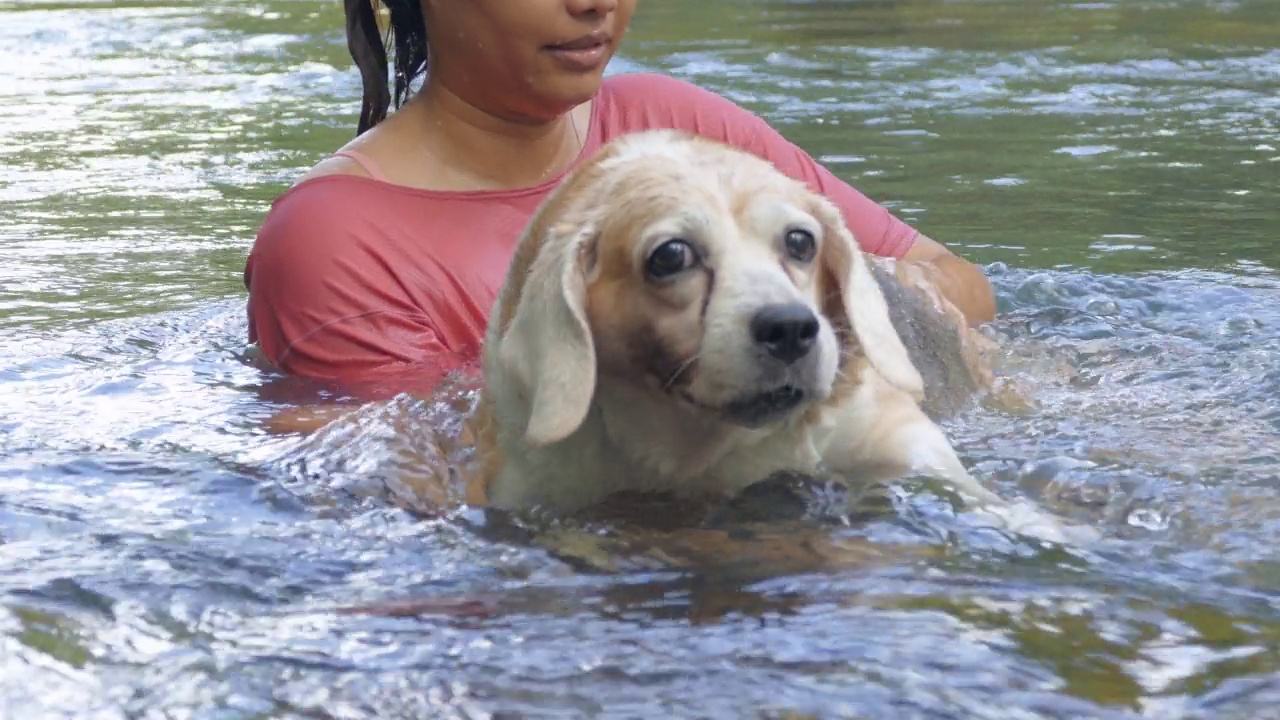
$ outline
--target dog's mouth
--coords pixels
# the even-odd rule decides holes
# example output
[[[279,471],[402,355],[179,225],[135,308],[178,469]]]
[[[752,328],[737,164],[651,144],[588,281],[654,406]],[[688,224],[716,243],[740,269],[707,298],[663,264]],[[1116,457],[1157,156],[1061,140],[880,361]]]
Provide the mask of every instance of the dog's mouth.
[[[734,423],[749,428],[756,428],[785,417],[808,399],[808,394],[804,389],[791,385],[784,385],[768,391],[733,400],[720,408],[721,413]]]

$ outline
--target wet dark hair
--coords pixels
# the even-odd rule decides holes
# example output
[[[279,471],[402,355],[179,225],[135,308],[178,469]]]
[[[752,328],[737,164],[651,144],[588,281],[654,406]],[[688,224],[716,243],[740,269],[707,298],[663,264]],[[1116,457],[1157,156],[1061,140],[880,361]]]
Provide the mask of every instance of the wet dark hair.
[[[388,49],[381,35],[377,20],[377,5],[386,6],[390,16],[390,38],[394,45],[394,62],[393,67],[395,108],[399,108],[409,96],[412,82],[427,71],[428,45],[420,0],[345,0],[346,29],[348,49],[362,77],[363,95],[357,135],[361,134],[385,119],[392,100],[392,88],[387,76]]]

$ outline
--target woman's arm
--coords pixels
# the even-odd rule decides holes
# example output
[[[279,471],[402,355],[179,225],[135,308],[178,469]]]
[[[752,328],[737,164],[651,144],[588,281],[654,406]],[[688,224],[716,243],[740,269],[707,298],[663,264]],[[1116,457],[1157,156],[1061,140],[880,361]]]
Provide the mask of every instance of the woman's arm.
[[[963,313],[970,326],[975,326],[994,320],[996,313],[995,297],[991,284],[980,267],[956,255],[943,245],[922,234],[918,233],[915,241],[901,259],[902,268],[899,274],[909,283],[916,279],[909,276],[916,269],[953,304]]]

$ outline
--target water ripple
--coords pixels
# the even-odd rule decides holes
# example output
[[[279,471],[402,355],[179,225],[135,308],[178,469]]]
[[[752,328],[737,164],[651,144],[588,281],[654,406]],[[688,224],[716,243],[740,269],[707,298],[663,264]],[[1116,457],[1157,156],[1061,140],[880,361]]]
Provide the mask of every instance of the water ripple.
[[[598,716],[754,716],[1254,718],[1280,700],[1280,567],[1270,553],[1280,535],[1280,282],[1276,268],[1278,7],[1270,2],[826,3],[650,0],[611,72],[663,69],[744,102],[879,202],[987,267],[999,294],[1000,390],[945,425],[966,462],[983,481],[1101,531],[1098,546],[1073,552],[990,531],[928,483],[904,482],[857,503],[825,486],[762,497],[761,521],[667,533],[624,522],[556,522],[469,509],[433,513],[433,477],[405,483],[405,470],[445,471],[466,449],[433,450],[457,434],[467,392],[440,403],[395,397],[309,438],[270,435],[261,423],[279,408],[334,396],[330,389],[277,377],[245,345],[242,260],[267,204],[298,172],[352,137],[358,94],[336,6],[315,1],[147,2],[0,2],[0,243],[6,261],[0,269],[0,717],[507,717],[551,713]]]

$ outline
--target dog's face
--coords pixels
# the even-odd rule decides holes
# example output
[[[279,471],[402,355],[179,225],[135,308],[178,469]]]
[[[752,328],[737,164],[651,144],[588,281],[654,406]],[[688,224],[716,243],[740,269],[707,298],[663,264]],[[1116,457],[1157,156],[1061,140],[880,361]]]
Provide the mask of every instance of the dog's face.
[[[775,423],[830,395],[847,348],[856,347],[891,381],[916,394],[921,383],[888,319],[882,296],[835,206],[753,155],[683,134],[659,131],[630,136],[610,144],[562,185],[534,219],[513,264],[505,317],[494,318],[507,332],[499,334],[507,369],[522,380],[532,408],[528,439],[549,443],[572,432],[584,418],[597,382],[632,384],[715,421],[755,428]]]
[[[753,428],[769,424],[830,393],[841,359],[836,327],[824,310],[823,256],[832,233],[818,218],[808,193],[772,174],[737,174],[750,168],[714,165],[721,157],[704,158],[707,166],[671,164],[644,157],[620,160],[614,169],[628,178],[619,195],[627,199],[600,218],[593,276],[587,290],[586,312],[603,381],[643,384],[647,389],[723,421]]]

